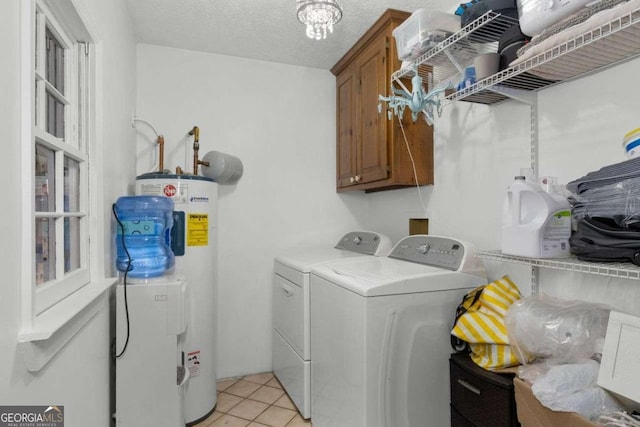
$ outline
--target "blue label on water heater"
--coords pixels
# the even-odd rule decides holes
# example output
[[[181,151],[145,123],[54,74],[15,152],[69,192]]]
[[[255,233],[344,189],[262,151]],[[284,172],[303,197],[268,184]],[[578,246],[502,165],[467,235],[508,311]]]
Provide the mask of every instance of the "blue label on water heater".
[[[209,202],[209,197],[193,196],[189,198],[189,201],[192,203],[202,202],[207,203]]]
[[[181,211],[173,211],[173,218],[174,224],[171,231],[171,247],[173,252],[175,256],[185,256],[185,230],[186,226],[185,221],[185,212]]]

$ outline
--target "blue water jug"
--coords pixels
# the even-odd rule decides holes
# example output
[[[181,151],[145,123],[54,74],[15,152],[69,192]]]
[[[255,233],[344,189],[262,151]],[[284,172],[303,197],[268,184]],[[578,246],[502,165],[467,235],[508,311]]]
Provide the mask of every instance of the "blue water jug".
[[[167,197],[157,196],[127,196],[118,198],[115,208],[119,221],[116,233],[116,245],[117,251],[116,266],[119,271],[125,272],[129,266],[128,276],[136,278],[149,278],[161,276],[174,266],[174,255],[171,249],[171,238],[170,233],[173,222],[173,201]],[[128,251],[131,258],[131,265],[129,265]]]

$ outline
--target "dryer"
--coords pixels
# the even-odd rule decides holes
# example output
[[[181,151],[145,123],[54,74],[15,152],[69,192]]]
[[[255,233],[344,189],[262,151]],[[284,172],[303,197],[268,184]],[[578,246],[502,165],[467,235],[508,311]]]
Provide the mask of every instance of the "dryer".
[[[275,258],[273,282],[273,367],[274,373],[304,418],[310,418],[311,414],[310,394],[311,390],[310,365],[311,360],[309,310],[310,305],[309,284],[309,275],[311,267],[326,262],[349,258],[359,258],[377,256],[386,256],[393,246],[388,238],[378,233],[366,231],[353,231],[343,236],[335,247],[314,247],[308,246],[293,248]]]
[[[311,388],[312,419],[314,427],[439,427],[449,426],[449,389],[448,359],[451,352],[449,337],[457,305],[468,291],[487,282],[483,264],[473,256],[473,246],[456,239],[424,235],[406,237],[396,244],[388,257],[349,259],[326,263],[312,268],[310,284],[311,300]]]

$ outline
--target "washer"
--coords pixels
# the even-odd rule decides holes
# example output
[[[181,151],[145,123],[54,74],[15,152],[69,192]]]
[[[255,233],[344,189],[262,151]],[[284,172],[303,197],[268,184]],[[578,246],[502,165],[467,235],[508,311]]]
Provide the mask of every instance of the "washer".
[[[449,412],[449,383],[448,360],[450,353],[450,332],[458,304],[468,291],[487,282],[483,264],[474,257],[472,246],[452,238],[423,235],[416,235],[405,238],[396,244],[388,257],[349,259],[322,264],[311,269],[311,346],[314,355],[311,361],[312,419],[314,427],[441,427],[450,425]]]
[[[285,389],[304,418],[310,418],[311,414],[310,394],[311,380],[310,367],[311,363],[309,313],[310,302],[309,289],[309,275],[311,267],[326,262],[348,258],[358,258],[387,255],[392,247],[390,240],[379,233],[364,231],[353,231],[343,236],[335,247],[304,247],[294,248],[275,258],[273,282],[273,367],[274,373]]]

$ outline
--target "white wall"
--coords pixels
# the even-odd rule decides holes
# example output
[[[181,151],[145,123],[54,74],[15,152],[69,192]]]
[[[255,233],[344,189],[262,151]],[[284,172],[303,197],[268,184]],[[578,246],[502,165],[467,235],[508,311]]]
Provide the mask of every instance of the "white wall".
[[[238,156],[244,164],[244,175],[236,185],[220,186],[219,215],[218,370],[218,378],[271,370],[271,278],[274,254],[286,247],[304,241],[334,244],[344,232],[359,227],[357,217],[366,211],[364,194],[337,195],[335,189],[335,79],[329,71],[146,45],[138,45],[138,117],[148,121],[165,137],[166,151],[165,167],[173,170],[177,164],[192,173],[192,139],[185,136],[195,124],[200,128],[200,154],[215,150]],[[154,135],[143,125],[138,125],[138,173],[150,170]],[[185,146],[189,148],[185,162]]]
[[[459,102],[445,108],[443,117],[437,120],[435,134],[435,186],[422,190],[429,200],[427,210],[431,234],[452,235],[469,241],[482,249],[499,249],[501,210],[507,187],[521,168],[530,166],[530,110],[528,106],[511,101],[492,107]],[[640,70],[640,58],[599,73],[539,92],[539,176],[556,176],[563,185],[603,166],[625,160],[622,148],[622,136],[640,125],[640,100],[632,90],[632,83]],[[637,281],[548,270],[540,270],[540,291],[563,297],[606,302],[621,310],[640,315],[637,303],[640,293]],[[369,195],[369,226],[399,239],[398,219],[402,224],[410,212],[419,206],[415,188]],[[529,268],[494,262],[486,262],[493,279],[505,273],[512,275],[524,293],[530,293]]]
[[[186,133],[194,124],[201,128],[201,153],[216,149],[242,158],[246,174],[236,186],[221,186],[220,208],[219,337],[219,378],[270,369],[270,278],[273,255],[296,240],[331,243],[345,231],[355,228],[375,229],[388,235],[394,242],[408,234],[408,218],[428,216],[431,234],[449,235],[470,241],[481,249],[499,249],[501,210],[506,188],[521,168],[530,166],[530,107],[513,101],[490,107],[459,102],[446,108],[435,129],[435,186],[421,187],[424,209],[415,188],[366,194],[335,194],[335,149],[334,76],[325,71],[145,45],[138,46],[138,116],[151,122],[167,139],[167,168],[191,163],[190,151],[185,155],[184,146],[192,144]],[[563,184],[602,166],[624,160],[621,144],[622,135],[637,125],[638,99],[627,95],[628,89],[614,82],[632,81],[640,63],[639,59],[598,74],[539,92],[540,175],[557,176]],[[631,304],[640,294],[635,281],[544,270],[540,273],[541,291],[555,295],[609,303],[621,310],[640,314],[640,309]],[[530,291],[530,272],[527,267],[486,261],[492,279],[509,273],[527,295]],[[141,125],[138,135],[138,174],[152,168],[151,133]]]
[[[129,17],[122,1],[84,0],[102,41],[104,150],[104,219],[111,224],[109,205],[119,196],[130,192],[135,174],[150,169],[149,131],[131,129],[132,113],[151,122],[167,139],[167,168],[185,164],[186,133],[194,124],[201,128],[201,153],[216,149],[242,158],[246,173],[237,185],[220,188],[219,377],[271,370],[270,342],[271,306],[270,278],[274,254],[284,247],[306,241],[333,243],[343,232],[356,228],[373,228],[387,234],[395,241],[407,234],[408,218],[425,215],[415,188],[376,193],[335,194],[335,78],[327,71],[143,45],[138,47],[138,67]],[[435,154],[436,186],[421,188],[432,234],[452,235],[471,241],[481,248],[499,248],[500,210],[504,193],[514,174],[529,163],[529,108],[511,101],[494,108],[459,103],[446,109],[436,126]],[[65,405],[68,426],[107,426],[110,418],[109,306],[106,300],[102,311],[38,374],[27,373],[15,346],[19,326],[20,278],[19,223],[27,217],[11,202],[0,212],[0,233],[3,243],[0,330],[0,403],[29,404],[57,403]],[[604,72],[540,92],[540,173],[567,182],[601,166],[623,160],[621,135],[638,125],[639,99],[630,95],[640,64],[638,59]],[[4,61],[0,71],[0,136],[3,148],[5,201],[20,200],[19,104],[20,58],[20,0],[0,2],[0,35],[5,43]],[[561,296],[608,302],[622,310],[640,315],[637,303],[640,292],[636,281],[542,270],[540,279],[542,291]],[[492,278],[510,272],[527,293],[528,268],[487,262]],[[107,271],[112,272],[110,229],[104,229]]]
[[[0,233],[2,243],[0,300],[2,304],[0,315],[0,403],[21,405],[38,404],[57,404],[65,406],[66,424],[71,427],[92,426],[109,426],[111,417],[109,378],[110,374],[109,341],[110,328],[109,305],[107,298],[102,303],[102,311],[88,323],[44,369],[34,374],[27,372],[16,347],[20,313],[20,224],[23,219],[29,221],[30,214],[21,212],[18,205],[22,189],[20,179],[20,40],[20,0],[0,1],[0,35],[5,46],[0,74],[0,135],[3,151],[5,199],[0,215]],[[105,190],[105,212],[96,214],[108,216],[113,195],[126,191],[128,182],[134,173],[134,159],[124,157],[124,147],[135,138],[128,120],[122,118],[135,107],[135,48],[129,15],[123,1],[84,0],[76,3],[84,3],[101,40],[104,67],[104,108],[102,118],[105,124],[104,139],[107,145],[103,158],[107,172]],[[108,253],[106,264],[112,264]]]

